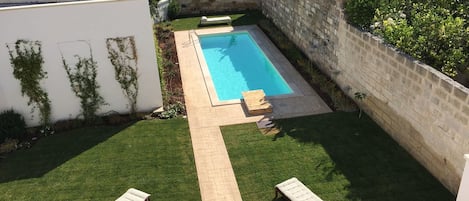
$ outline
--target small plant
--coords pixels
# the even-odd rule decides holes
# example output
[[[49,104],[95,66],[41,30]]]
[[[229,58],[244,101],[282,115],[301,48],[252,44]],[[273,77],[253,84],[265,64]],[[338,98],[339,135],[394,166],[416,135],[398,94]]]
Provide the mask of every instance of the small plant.
[[[41,135],[46,136],[52,135],[56,132],[49,126],[45,126],[44,128],[40,129],[40,131]]]
[[[16,150],[18,147],[19,140],[15,139],[7,138],[6,140],[5,138],[5,142],[0,144],[0,154],[3,153],[7,153]]]
[[[184,113],[185,113],[185,109],[184,105],[180,102],[176,102],[176,103],[168,105],[169,106],[165,107],[165,111],[164,111],[157,116],[162,119],[168,119],[177,117],[179,114]]]
[[[20,81],[22,95],[25,95],[29,98],[28,102],[28,106],[32,105],[31,114],[37,108],[39,109],[42,126],[49,124],[51,110],[48,95],[40,86],[40,81],[46,77],[47,73],[43,70],[42,65],[44,61],[42,56],[41,45],[40,41],[17,40],[13,48],[11,48],[7,43],[7,48],[9,49],[10,61],[12,65],[14,77]]]
[[[97,111],[100,107],[100,106],[105,104],[103,97],[99,94],[98,90],[100,87],[96,80],[97,72],[97,62],[94,60],[90,48],[90,57],[88,58],[75,55],[78,61],[75,65],[75,68],[71,68],[67,63],[64,57],[62,57],[63,64],[68,76],[72,90],[76,96],[80,98],[80,102],[82,110],[83,117],[87,123],[93,123],[97,118]]]
[[[7,110],[0,113],[0,142],[3,142],[5,139],[10,138],[17,139],[21,139],[26,132],[26,125],[24,119],[21,114],[18,113],[11,109],[12,110]]]
[[[367,95],[365,93],[359,92],[355,92],[354,94],[354,98],[358,100],[359,101],[363,101],[365,99]],[[362,114],[362,110],[360,106],[359,109],[359,113],[358,117],[361,118]]]

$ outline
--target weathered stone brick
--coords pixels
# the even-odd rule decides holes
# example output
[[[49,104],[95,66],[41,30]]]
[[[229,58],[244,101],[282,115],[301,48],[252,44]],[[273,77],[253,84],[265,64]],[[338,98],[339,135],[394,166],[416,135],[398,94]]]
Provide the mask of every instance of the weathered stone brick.
[[[433,103],[433,104],[438,106],[440,102],[439,98],[435,97],[431,97],[430,102]]]
[[[405,58],[404,60],[404,64],[410,69],[414,69],[414,65],[415,65],[413,61],[414,60],[408,59],[410,58]]]
[[[363,48],[365,44],[363,40],[359,39],[358,38],[357,43],[358,45]]]
[[[399,69],[400,65],[396,64],[398,63],[394,61],[395,60],[389,59],[388,62],[389,66],[396,69]]]
[[[427,91],[428,91],[429,95],[430,94],[434,93],[432,91],[434,87],[434,85],[431,81],[427,80],[423,80],[424,87],[423,89]]]
[[[419,83],[418,84],[422,83],[422,79],[420,75],[416,74],[415,71],[408,71],[407,75],[409,78],[410,79],[415,83]]]
[[[415,72],[416,72],[423,77],[425,77],[426,76],[428,71],[421,65],[415,65],[415,63],[413,63],[412,66],[415,66]]]
[[[449,93],[451,93],[453,89],[452,80],[446,79],[442,79],[440,83],[440,86],[444,89]]]
[[[392,71],[391,77],[391,81],[394,82],[397,80],[399,80],[400,76],[400,73],[396,71]]]
[[[407,75],[407,71],[406,67],[402,65],[398,65],[398,69],[401,74],[405,76]]]
[[[433,73],[428,73],[428,76],[427,76],[431,82],[432,82],[436,85],[438,85],[440,81],[440,77],[437,75]]]
[[[451,97],[450,102],[457,111],[459,110],[461,106],[461,102],[459,100],[452,98]]]
[[[408,78],[404,77],[401,78],[401,83],[405,86],[409,86],[410,82],[410,80]]]
[[[469,116],[469,106],[465,105],[464,105],[462,109],[462,112],[467,116]]]
[[[435,93],[439,98],[443,100],[447,100],[448,94],[448,93],[440,88],[437,88],[435,91]]]
[[[403,64],[405,63],[406,57],[403,56],[401,52],[399,52],[395,55],[395,59],[398,63]]]
[[[393,49],[389,47],[387,47],[387,51],[386,49],[387,54],[390,58],[394,58],[396,54],[396,51]]]
[[[381,52],[379,57],[380,57],[381,60],[385,63],[389,62],[388,61],[388,58],[385,53]]]
[[[378,48],[380,49],[382,53],[386,53],[387,47],[384,43],[380,42],[378,44]]]
[[[458,114],[457,115],[456,113],[455,118],[464,125],[467,125],[468,123],[468,118],[462,115]]]
[[[459,87],[454,87],[454,95],[461,100],[464,101],[467,99],[469,92],[469,90],[468,89],[461,86]]]
[[[422,88],[421,90],[420,84],[412,84],[412,89],[414,92],[414,94],[420,95],[422,92]]]
[[[363,32],[362,34],[362,38],[365,43],[369,43],[370,42],[371,34],[367,32]]]
[[[367,52],[372,52],[372,49],[370,45],[369,46],[369,42],[365,43],[365,46],[364,47]]]

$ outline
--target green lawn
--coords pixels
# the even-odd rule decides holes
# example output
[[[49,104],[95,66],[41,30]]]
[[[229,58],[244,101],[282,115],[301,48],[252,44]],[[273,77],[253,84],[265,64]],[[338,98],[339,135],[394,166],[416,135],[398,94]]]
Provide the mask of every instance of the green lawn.
[[[455,201],[455,197],[447,190],[404,150],[389,137],[383,130],[367,117],[358,118],[356,113],[344,113],[338,112],[328,114],[299,118],[280,120],[276,123],[281,132],[274,136],[264,136],[258,130],[255,124],[246,124],[222,127],[222,132],[230,157],[243,199],[247,201],[272,200],[274,196],[273,187],[278,183],[294,176],[300,180],[325,201],[342,201],[346,200],[363,201]]]
[[[157,120],[149,121],[142,121],[129,125],[117,127],[107,127],[85,128],[50,136],[41,140],[30,149],[18,151],[8,155],[6,159],[0,160],[0,200],[93,200],[114,200],[131,187],[137,188],[153,195],[151,200],[200,200],[200,196],[187,120],[182,119],[161,121]]]
[[[226,26],[226,24],[215,25],[205,26],[199,26],[200,18],[202,17],[198,16],[196,17],[189,17],[177,19],[176,19],[170,22],[172,26],[175,31],[186,30],[196,29],[200,28],[209,27],[209,28],[221,26]],[[248,12],[239,14],[228,14],[232,19],[232,25],[235,26],[248,25],[257,24],[257,23],[260,19],[264,19],[264,18],[263,14],[259,11],[250,11],[252,12]],[[210,15],[207,17],[216,17],[211,15]],[[226,16],[224,15],[215,15],[218,16]]]

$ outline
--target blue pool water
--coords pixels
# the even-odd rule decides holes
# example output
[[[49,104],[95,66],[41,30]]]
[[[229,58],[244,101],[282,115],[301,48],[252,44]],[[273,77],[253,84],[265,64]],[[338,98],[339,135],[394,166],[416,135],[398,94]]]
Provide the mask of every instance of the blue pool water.
[[[289,94],[293,92],[263,52],[253,40],[248,32],[206,35],[199,36],[201,47],[211,75],[219,101],[222,101],[242,98],[242,92],[252,90],[263,89],[267,96],[271,96]]]

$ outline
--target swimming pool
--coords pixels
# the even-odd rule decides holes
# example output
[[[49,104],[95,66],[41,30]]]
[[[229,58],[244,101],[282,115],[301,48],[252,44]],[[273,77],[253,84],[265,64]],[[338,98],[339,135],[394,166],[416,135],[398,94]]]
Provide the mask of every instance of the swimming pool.
[[[199,38],[205,60],[219,100],[222,101],[237,99],[241,99],[243,91],[263,89],[267,96],[273,96],[289,94],[293,93],[293,91],[279,73],[252,38],[248,32],[236,32],[232,33],[199,35]]]

